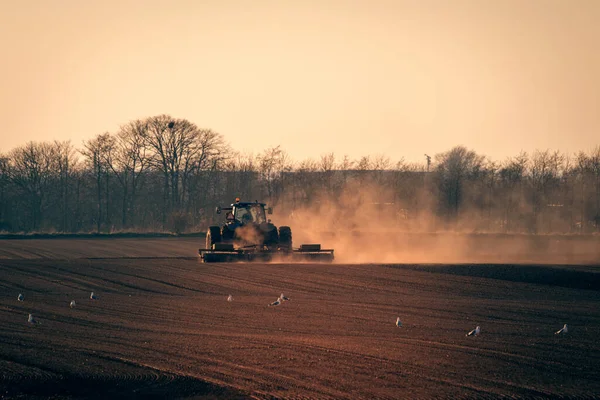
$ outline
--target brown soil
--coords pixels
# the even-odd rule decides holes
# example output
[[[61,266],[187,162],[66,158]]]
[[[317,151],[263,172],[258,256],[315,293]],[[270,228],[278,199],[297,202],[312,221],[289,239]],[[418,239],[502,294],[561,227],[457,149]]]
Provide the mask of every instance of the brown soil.
[[[409,398],[594,397],[600,393],[600,308],[600,270],[593,266],[378,264],[200,264],[195,256],[199,239],[124,240],[54,240],[0,241],[0,398],[348,398]],[[267,306],[282,292],[292,299],[275,308]],[[464,336],[477,325],[481,326],[480,337]],[[570,332],[563,336],[553,334],[567,322]],[[39,324],[28,324],[27,314],[32,313]],[[395,327],[396,316],[401,318],[404,327]],[[91,290],[99,296],[96,301],[88,299]],[[16,300],[20,292],[25,296],[23,303]],[[68,305],[72,299],[78,304],[72,310]]]

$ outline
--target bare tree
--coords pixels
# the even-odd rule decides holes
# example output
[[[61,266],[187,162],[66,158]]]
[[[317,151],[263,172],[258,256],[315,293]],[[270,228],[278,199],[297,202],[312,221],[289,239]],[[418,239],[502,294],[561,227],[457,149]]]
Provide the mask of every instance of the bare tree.
[[[30,142],[22,147],[15,148],[9,155],[9,175],[12,182],[23,190],[29,204],[30,215],[29,224],[30,229],[35,230],[40,229],[43,218],[43,212],[48,193],[54,167],[53,163],[55,154],[51,145],[47,143],[42,143]]]
[[[477,178],[481,172],[484,161],[484,157],[477,154],[473,151],[462,146],[458,146],[444,153],[436,155],[436,162],[437,166],[436,171],[440,192],[443,196],[442,205],[451,219],[456,219],[459,215],[460,208],[464,195],[464,186],[466,181]]]
[[[203,173],[204,171],[215,172],[223,169],[232,156],[232,152],[222,135],[209,129],[199,129],[197,142],[198,150],[195,154],[190,154],[186,160],[185,167],[182,174],[182,193],[187,196],[186,204],[189,204],[190,197],[197,195],[198,188],[189,188],[189,182],[191,177]],[[187,207],[188,212],[190,207]]]
[[[487,160],[483,168],[483,178],[485,182],[486,189],[487,217],[487,232],[491,231],[493,217],[492,216],[495,204],[496,194],[495,195],[498,174],[499,170],[499,164],[491,160]]]
[[[269,148],[257,157],[257,159],[262,181],[265,186],[269,203],[274,204],[277,202],[277,196],[281,190],[283,190],[281,181],[282,173],[291,170],[291,164],[287,153],[279,146]]]
[[[258,179],[257,164],[256,159],[253,155],[234,153],[229,159],[223,162],[224,170],[230,173],[230,179],[226,182],[228,183],[224,201],[238,197],[247,199],[261,196],[256,192],[256,188]]]
[[[564,158],[558,151],[553,152],[546,150],[544,151],[537,151],[532,155],[530,170],[530,177],[532,189],[532,203],[533,211],[532,220],[530,224],[530,230],[537,232],[539,228],[539,219],[543,217],[543,211],[545,211],[549,202],[555,203],[552,197],[552,191],[557,185],[560,179],[559,174]],[[552,219],[548,219],[549,224]]]
[[[594,191],[595,203],[595,208],[593,218],[594,224],[596,231],[600,231],[600,146],[596,146],[590,153],[588,160],[588,171],[590,171],[593,178]]]
[[[365,171],[372,170],[373,168],[373,164],[371,160],[370,156],[363,156],[355,163],[356,167],[357,170],[361,171]]]
[[[147,129],[144,133],[146,144],[153,150],[152,165],[163,173],[164,182],[163,226],[166,226],[166,218],[170,213],[181,210],[187,189],[189,178],[192,173],[215,166],[220,156],[224,153],[225,143],[222,135],[210,130],[201,130],[194,124],[184,119],[175,119],[167,115],[160,115],[146,119]]]
[[[336,197],[338,197],[341,190],[347,185],[350,175],[350,171],[355,167],[355,163],[348,155],[344,155],[344,157],[340,161],[336,167],[337,170],[341,171],[341,177],[336,189]]]
[[[335,189],[333,180],[334,176],[335,162],[335,158],[334,153],[327,153],[329,154],[322,155],[320,159],[319,168],[322,174],[323,179],[322,184],[326,192],[332,197]]]
[[[429,173],[426,168],[422,163],[405,163],[402,159],[396,166],[396,173],[397,179],[395,185],[396,196],[405,207],[403,213],[407,223],[411,229],[416,229],[420,231],[434,230],[436,222],[435,213],[431,212],[435,209],[436,199],[432,190],[436,190],[429,183]],[[416,221],[416,226],[411,224]]]
[[[292,211],[301,206],[304,206],[311,203],[315,200],[319,190],[318,181],[315,177],[319,170],[319,162],[309,158],[299,162],[295,168],[293,174],[293,183],[288,187],[291,192],[290,194],[292,198],[287,202],[291,204]]]
[[[110,147],[107,155],[106,164],[114,174],[123,192],[122,200],[121,221],[123,227],[128,227],[130,219],[135,218],[135,206],[137,193],[141,178],[147,169],[149,162],[147,153],[148,151],[144,137],[147,127],[146,123],[140,120],[134,120],[122,126],[115,138],[114,145]]]
[[[86,159],[87,164],[91,167],[95,178],[97,205],[96,230],[100,233],[103,222],[108,225],[109,221],[109,215],[108,211],[109,207],[109,171],[111,171],[110,158],[110,154],[114,151],[115,143],[115,138],[108,133],[98,135],[94,138],[84,142],[81,153]],[[103,188],[105,191],[105,212],[103,217],[102,208]],[[102,183],[103,177],[105,181],[104,189]]]
[[[589,220],[592,220],[596,230],[600,230],[600,146],[597,147],[591,151],[589,155],[584,152],[580,152],[576,158],[576,168],[579,182],[580,204],[580,227],[581,231],[585,231]]]
[[[380,188],[378,197],[381,197],[383,195],[383,191],[390,185],[386,182],[386,178],[389,177],[388,171],[390,171],[392,167],[393,163],[391,162],[390,158],[384,155],[380,154],[375,156],[372,162],[372,168],[375,173],[373,178],[375,179],[376,186]]]
[[[560,231],[572,233],[576,227],[575,217],[576,199],[576,194],[577,178],[578,174],[576,161],[572,156],[565,156],[564,168],[562,172],[562,178],[560,183],[561,191],[562,203],[564,207],[561,216],[561,224]]]
[[[528,162],[528,154],[522,151],[519,155],[506,161],[499,171],[499,178],[505,195],[503,226],[504,231],[509,231],[512,227],[512,222],[515,218],[515,208],[519,206],[521,197],[519,196],[515,199],[515,193],[517,189],[521,185],[524,178]]]
[[[73,170],[76,166],[77,162],[76,151],[70,142],[71,141],[61,142],[55,141],[53,145],[56,168],[56,172],[58,175],[58,187],[60,199],[59,207],[61,216],[60,220],[60,230],[63,232],[69,231],[69,220],[71,215],[70,208],[71,201],[70,190],[71,181]]]
[[[0,231],[4,231],[11,230],[10,224],[7,220],[5,215],[8,207],[7,200],[7,195],[9,179],[9,160],[7,156],[0,154]]]

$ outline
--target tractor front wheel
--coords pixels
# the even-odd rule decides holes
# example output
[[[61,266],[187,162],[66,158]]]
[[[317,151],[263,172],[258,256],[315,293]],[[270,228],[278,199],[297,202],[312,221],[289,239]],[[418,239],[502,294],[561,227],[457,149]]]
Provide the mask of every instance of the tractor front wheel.
[[[223,225],[220,232],[221,232],[221,240],[226,243],[232,243],[234,240],[235,232],[235,228],[231,228],[227,225]]]
[[[210,226],[206,234],[206,249],[212,249],[214,244],[217,243],[221,242],[221,235],[220,228],[217,226]]]

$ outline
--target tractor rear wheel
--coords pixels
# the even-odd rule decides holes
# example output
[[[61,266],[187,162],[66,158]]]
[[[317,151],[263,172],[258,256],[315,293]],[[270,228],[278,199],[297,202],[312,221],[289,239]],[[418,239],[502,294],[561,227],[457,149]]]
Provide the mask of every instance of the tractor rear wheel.
[[[286,251],[291,251],[292,249],[292,235],[291,228],[288,226],[281,226],[279,229],[279,246],[281,250]]]
[[[213,244],[221,242],[221,235],[220,228],[217,226],[210,226],[206,234],[206,248],[208,249],[212,249]]]
[[[273,225],[269,223],[266,227],[266,231],[263,231],[263,244],[268,247],[267,248],[271,249],[275,249],[278,247],[279,241],[279,237],[277,228]]]

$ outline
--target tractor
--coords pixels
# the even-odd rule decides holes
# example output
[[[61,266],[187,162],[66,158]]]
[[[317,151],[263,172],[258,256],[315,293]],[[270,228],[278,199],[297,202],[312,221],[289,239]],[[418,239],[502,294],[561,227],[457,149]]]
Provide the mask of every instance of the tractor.
[[[225,213],[225,221],[222,226],[210,226],[206,234],[205,249],[199,249],[199,253],[204,262],[235,261],[249,261],[258,260],[269,261],[276,257],[291,260],[304,259],[333,261],[333,250],[322,250],[320,244],[303,244],[297,249],[293,249],[292,232],[290,226],[281,226],[277,228],[266,216],[274,211],[264,203],[256,202],[243,202],[237,197],[235,202],[228,207],[217,206],[215,210],[217,214]]]

